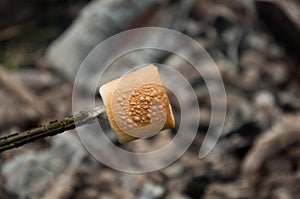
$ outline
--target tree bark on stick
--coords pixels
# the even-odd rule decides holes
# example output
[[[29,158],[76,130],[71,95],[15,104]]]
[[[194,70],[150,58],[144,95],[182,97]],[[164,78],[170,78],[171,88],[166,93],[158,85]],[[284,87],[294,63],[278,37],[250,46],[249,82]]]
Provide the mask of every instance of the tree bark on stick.
[[[53,136],[64,132],[71,129],[98,121],[99,120],[106,119],[106,113],[104,107],[97,107],[92,110],[81,111],[74,115],[69,116],[61,120],[57,120],[40,126],[26,131],[6,136],[0,138],[0,153],[23,145],[48,136]]]

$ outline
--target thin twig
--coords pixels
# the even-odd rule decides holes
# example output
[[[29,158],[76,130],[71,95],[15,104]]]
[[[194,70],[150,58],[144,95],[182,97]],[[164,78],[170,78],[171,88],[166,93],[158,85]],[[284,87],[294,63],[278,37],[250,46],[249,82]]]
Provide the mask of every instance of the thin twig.
[[[0,138],[0,153],[7,150],[18,147],[36,140],[42,138],[49,136],[53,136],[64,132],[65,131],[84,125],[89,124],[102,119],[106,119],[106,113],[104,107],[97,107],[92,110],[82,111],[74,115],[72,115],[61,120],[53,121],[49,123],[23,132],[10,135],[6,136]]]

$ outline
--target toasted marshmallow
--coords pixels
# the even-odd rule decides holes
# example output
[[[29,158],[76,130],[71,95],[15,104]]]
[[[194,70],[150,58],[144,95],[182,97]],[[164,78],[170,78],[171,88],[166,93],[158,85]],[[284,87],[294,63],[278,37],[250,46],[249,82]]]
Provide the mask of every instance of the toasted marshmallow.
[[[134,72],[125,75],[120,78],[107,83],[101,86],[99,90],[106,109],[109,121],[112,128],[116,133],[119,142],[124,143],[141,138],[148,137],[156,134],[162,130],[176,127],[175,126],[175,121],[165,87],[160,77],[157,67],[153,65],[149,65]]]

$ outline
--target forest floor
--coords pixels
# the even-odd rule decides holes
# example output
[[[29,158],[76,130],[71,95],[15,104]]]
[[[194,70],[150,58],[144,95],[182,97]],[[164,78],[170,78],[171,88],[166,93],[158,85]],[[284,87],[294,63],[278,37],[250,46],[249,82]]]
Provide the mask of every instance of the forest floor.
[[[83,60],[81,59],[69,66],[61,64],[66,57],[78,57],[78,53],[87,54],[90,40],[83,35],[77,35],[74,42],[70,32],[75,31],[74,24],[78,27],[94,25],[101,28],[88,30],[87,35],[93,35],[94,30],[101,40],[127,29],[149,26],[154,26],[170,28],[186,34],[201,44],[217,64],[225,85],[227,100],[227,112],[224,130],[213,151],[203,159],[198,158],[199,149],[208,129],[211,112],[210,96],[206,87],[185,62],[180,61],[172,54],[157,54],[153,59],[162,64],[171,65],[191,81],[199,102],[201,118],[196,139],[182,157],[164,169],[144,174],[130,174],[117,171],[97,162],[82,146],[74,130],[58,136],[42,139],[26,146],[5,152],[0,155],[0,198],[59,198],[63,199],[128,198],[157,199],[156,198],[178,199],[253,198],[293,199],[300,198],[300,24],[300,0],[281,1],[245,0],[236,1],[228,0],[169,0],[165,1],[157,0],[152,3],[140,0],[137,4],[144,9],[139,10],[133,1],[117,0],[108,0],[96,1],[78,0],[74,2],[58,0],[33,0],[21,2],[4,0],[0,4],[0,136],[20,131],[57,119],[63,118],[71,113],[73,82],[72,75]],[[169,142],[176,132],[170,131],[152,139],[133,142],[123,149],[141,151],[150,151]],[[92,11],[99,7],[99,20],[89,22],[82,20],[81,9]],[[171,97],[175,111],[180,109]],[[141,61],[148,60],[148,54],[142,55]],[[103,20],[108,18],[113,19],[113,23]],[[82,46],[79,50],[78,37]],[[126,64],[124,60],[118,64]]]

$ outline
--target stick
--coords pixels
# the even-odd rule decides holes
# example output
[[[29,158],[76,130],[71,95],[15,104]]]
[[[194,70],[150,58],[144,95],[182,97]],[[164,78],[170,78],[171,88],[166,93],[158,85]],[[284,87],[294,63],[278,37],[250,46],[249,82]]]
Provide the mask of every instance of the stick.
[[[0,138],[0,153],[7,150],[11,149],[16,148],[23,145],[48,136],[53,136],[64,132],[65,131],[81,126],[92,123],[99,120],[106,119],[106,113],[104,107],[97,107],[92,110],[82,111],[74,115],[72,115],[61,120],[57,120],[41,126],[22,132],[6,136]]]

